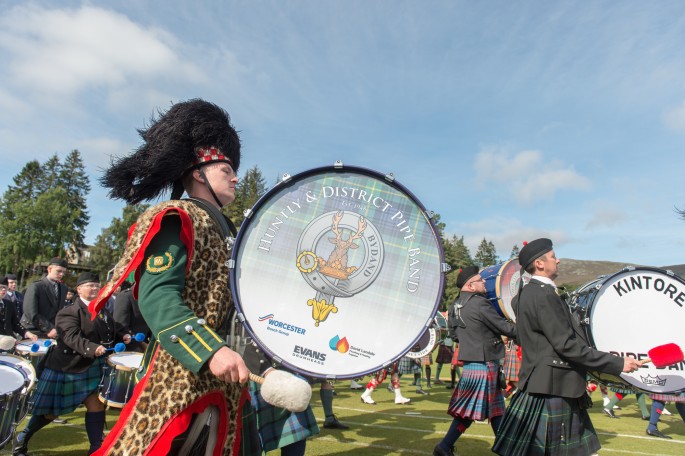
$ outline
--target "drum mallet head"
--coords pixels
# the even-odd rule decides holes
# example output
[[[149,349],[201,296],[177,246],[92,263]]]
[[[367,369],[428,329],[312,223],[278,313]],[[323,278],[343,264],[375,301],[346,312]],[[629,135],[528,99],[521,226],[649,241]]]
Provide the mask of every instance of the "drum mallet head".
[[[48,347],[52,345],[52,341],[51,339],[48,339],[44,340],[42,345],[45,347]]]
[[[15,345],[17,340],[10,336],[1,335],[3,336],[0,336],[0,350],[4,351],[8,351],[12,349]]]
[[[685,359],[682,349],[676,343],[668,343],[654,348],[648,351],[649,358],[642,360],[643,364],[651,362],[655,367],[660,368],[679,363]]]
[[[33,343],[31,346],[30,351],[33,353],[38,352],[40,348],[40,345],[37,343]]]
[[[263,399],[268,403],[277,407],[283,408],[293,412],[300,412],[306,410],[310,402],[312,394],[311,386],[304,380],[294,375],[282,370],[273,370],[264,378],[251,373],[250,378],[251,380],[261,384],[260,392]]]
[[[134,338],[137,342],[141,342],[145,340],[145,334],[141,333],[137,333]]]

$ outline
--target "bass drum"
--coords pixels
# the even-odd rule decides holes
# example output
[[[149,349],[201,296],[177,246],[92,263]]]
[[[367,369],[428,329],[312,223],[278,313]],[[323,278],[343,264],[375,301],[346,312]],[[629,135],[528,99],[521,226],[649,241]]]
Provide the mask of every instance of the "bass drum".
[[[512,305],[512,301],[519,291],[519,287],[529,282],[531,275],[524,271],[523,278],[523,284],[521,284],[521,268],[518,262],[518,257],[493,266],[489,266],[480,271],[480,275],[484,279],[486,288],[486,296],[498,313],[505,318],[515,322],[516,318]]]
[[[649,349],[668,343],[676,343],[683,347],[682,331],[685,326],[685,281],[671,272],[659,269],[642,267],[636,268],[631,267],[609,276],[603,276],[584,285],[571,294],[569,306],[577,317],[592,347],[621,357],[631,356],[639,360],[647,358]],[[671,393],[685,390],[685,362],[662,368],[657,368],[647,363],[634,373],[623,373],[618,376],[597,372],[588,372],[601,383],[653,393]]]
[[[234,244],[231,265],[231,285],[238,318],[254,341],[278,363],[307,377],[353,379],[375,372],[397,360],[415,345],[433,319],[441,299],[446,267],[436,228],[422,204],[390,174],[386,175],[358,167],[344,166],[339,162],[333,166],[314,169],[294,176],[287,175],[248,211]]]
[[[430,354],[439,346],[447,335],[447,322],[444,316],[439,312],[438,312],[429,326],[411,350],[405,354],[406,356],[413,359],[418,359]]]

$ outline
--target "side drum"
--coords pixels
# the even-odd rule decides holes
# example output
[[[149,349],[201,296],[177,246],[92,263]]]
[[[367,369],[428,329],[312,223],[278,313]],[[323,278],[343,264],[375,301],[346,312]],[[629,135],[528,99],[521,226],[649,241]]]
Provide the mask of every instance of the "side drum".
[[[25,373],[17,366],[0,361],[0,448],[2,448],[11,440],[15,426],[15,419],[23,397],[22,391],[28,383],[28,379]]]
[[[517,320],[512,305],[512,300],[517,294],[521,285],[521,268],[518,262],[518,257],[497,265],[489,266],[480,271],[480,275],[484,279],[486,288],[486,296],[498,313],[505,318],[512,321]],[[524,272],[523,277],[523,285],[529,281],[530,277],[528,273]]]
[[[136,382],[135,375],[142,363],[143,358],[143,354],[132,352],[124,352],[110,355],[107,359],[108,368],[105,372],[102,383],[99,398],[105,404],[115,408],[123,408],[127,401],[131,398]]]
[[[577,317],[592,347],[621,357],[628,356],[639,360],[647,358],[649,349],[668,343],[675,343],[684,347],[682,331],[685,326],[685,281],[671,272],[659,269],[642,267],[636,268],[631,267],[609,276],[599,278],[581,287],[571,294],[569,305]],[[685,391],[685,363],[680,363],[658,369],[651,364],[645,364],[635,373],[623,373],[618,376],[597,372],[589,373],[601,383],[631,388],[651,393],[668,393]]]
[[[25,387],[21,391],[21,397],[17,411],[15,421],[18,423],[22,421],[28,412],[31,398],[37,381],[36,372],[32,364],[27,360],[16,355],[4,354],[0,354],[0,363],[7,365],[12,365],[21,370],[25,375],[27,379]]]

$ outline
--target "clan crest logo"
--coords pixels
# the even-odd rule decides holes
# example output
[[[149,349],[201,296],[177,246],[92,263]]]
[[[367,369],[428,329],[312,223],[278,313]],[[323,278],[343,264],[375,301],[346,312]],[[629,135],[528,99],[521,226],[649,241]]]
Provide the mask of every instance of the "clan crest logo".
[[[337,211],[321,215],[306,226],[298,242],[296,264],[303,277],[316,292],[315,298],[307,300],[307,305],[312,307],[312,316],[316,327],[332,313],[337,313],[338,309],[333,302],[336,297],[351,297],[361,292],[373,283],[382,268],[384,252],[382,239],[377,229],[363,216],[352,212]]]

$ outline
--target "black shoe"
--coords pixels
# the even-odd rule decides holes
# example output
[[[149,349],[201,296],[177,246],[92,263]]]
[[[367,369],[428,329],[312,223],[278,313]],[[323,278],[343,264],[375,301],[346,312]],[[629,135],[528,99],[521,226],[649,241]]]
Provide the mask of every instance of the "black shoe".
[[[455,385],[453,384],[448,384],[445,388],[449,390],[449,389],[453,390],[455,387]]]
[[[69,421],[66,419],[62,419],[64,418],[56,417],[52,422],[56,424],[65,424]]]
[[[666,439],[671,439],[673,438],[660,432],[658,429],[652,430],[647,429],[646,434],[650,436]]]
[[[650,416],[642,416],[642,420],[648,421],[650,420]]]
[[[19,432],[14,439],[14,442],[12,454],[14,456],[29,456],[28,451],[27,444],[24,439],[24,432]]]
[[[342,423],[337,420],[337,417],[333,416],[334,417],[330,420],[326,419],[326,420],[322,426],[326,429],[331,429],[346,430],[350,427]]]
[[[433,452],[433,456],[454,456],[454,454],[453,449],[446,450],[438,444],[434,448]]]
[[[618,419],[619,417],[615,415],[614,411],[606,408],[603,408],[603,410],[604,414],[611,418],[613,418]]]

